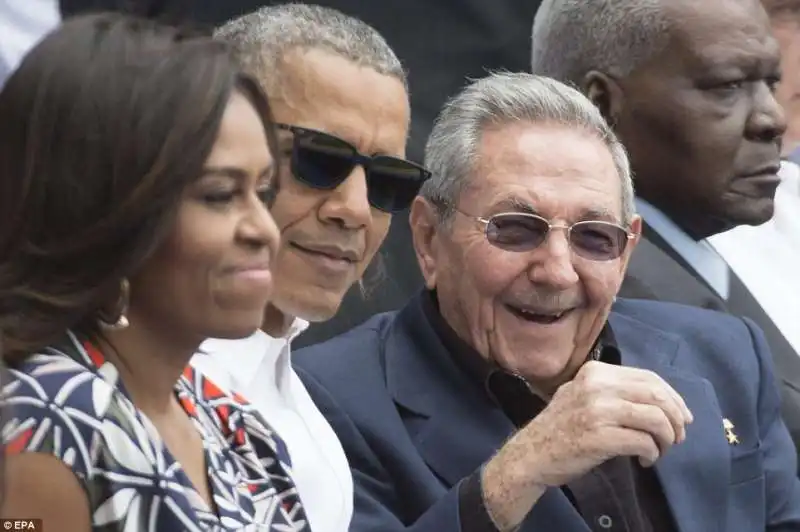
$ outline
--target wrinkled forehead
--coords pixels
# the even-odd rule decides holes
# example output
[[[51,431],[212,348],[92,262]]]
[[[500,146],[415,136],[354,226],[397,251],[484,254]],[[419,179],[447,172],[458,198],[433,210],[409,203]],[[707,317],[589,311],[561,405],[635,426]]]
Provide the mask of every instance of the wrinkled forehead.
[[[758,0],[705,0],[701,3],[682,0],[670,6],[671,30],[671,48],[688,67],[698,69],[727,66],[748,69],[760,69],[772,67],[778,64],[780,57],[778,42],[772,34],[768,15]]]
[[[619,222],[622,218],[621,181],[610,150],[602,140],[592,133],[575,127],[556,124],[532,125],[517,124],[488,130],[483,133],[479,146],[477,163],[470,184],[462,197],[462,208],[469,209],[477,215],[490,215],[498,212],[523,210],[537,213],[548,218],[559,218],[569,221],[593,218]]]

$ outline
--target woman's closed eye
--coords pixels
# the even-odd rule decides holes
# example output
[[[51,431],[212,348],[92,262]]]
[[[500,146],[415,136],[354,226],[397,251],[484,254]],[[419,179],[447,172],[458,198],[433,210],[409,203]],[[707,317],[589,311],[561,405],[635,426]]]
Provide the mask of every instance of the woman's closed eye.
[[[233,201],[238,193],[237,189],[218,189],[220,190],[207,191],[202,194],[203,201],[208,204],[214,206],[220,206],[228,204]]]

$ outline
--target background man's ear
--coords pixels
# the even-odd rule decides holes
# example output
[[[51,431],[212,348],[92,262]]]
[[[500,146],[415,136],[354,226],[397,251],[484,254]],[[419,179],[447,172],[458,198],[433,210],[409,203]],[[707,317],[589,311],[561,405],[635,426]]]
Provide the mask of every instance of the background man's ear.
[[[617,122],[622,110],[624,94],[620,86],[614,78],[602,72],[592,70],[585,75],[581,84],[581,89],[584,93],[599,109],[608,123],[613,127]]]

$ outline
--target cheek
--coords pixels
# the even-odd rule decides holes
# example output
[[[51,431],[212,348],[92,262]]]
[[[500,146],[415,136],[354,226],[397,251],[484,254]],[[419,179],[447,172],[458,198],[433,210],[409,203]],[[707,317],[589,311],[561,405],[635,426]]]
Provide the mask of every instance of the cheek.
[[[505,293],[509,292],[520,278],[524,276],[529,263],[526,254],[505,252],[489,245],[483,240],[472,247],[466,246],[460,260],[462,264],[453,271],[451,281],[455,286],[455,291],[461,294],[460,298],[464,305],[468,305],[474,328],[485,330],[494,330],[496,317],[495,313],[498,303]]]
[[[598,262],[582,261],[574,265],[585,293],[588,304],[593,307],[603,307],[612,303],[617,293],[623,278],[623,270],[620,260],[606,262]]]
[[[579,324],[580,337],[594,337],[604,325],[610,308],[619,289],[623,276],[618,266],[611,264],[588,264],[576,267],[587,299],[587,308]]]
[[[527,261],[523,258],[524,254],[514,254],[492,249],[488,249],[482,243],[479,251],[465,257],[465,263],[469,265],[470,275],[479,291],[487,296],[495,296],[500,294],[513,284],[515,280],[523,274],[527,266]]]
[[[274,203],[269,210],[281,233],[303,220],[314,214],[319,203],[326,191],[317,191],[301,184],[290,176],[282,176],[280,188]]]
[[[161,278],[160,286],[155,287],[159,290],[172,293],[176,299],[185,302],[198,302],[209,297],[213,289],[212,283],[214,276],[223,266],[226,259],[231,260],[231,249],[236,228],[233,223],[223,216],[215,216],[206,213],[188,213],[178,220],[175,230],[165,242],[153,260],[152,271]]]

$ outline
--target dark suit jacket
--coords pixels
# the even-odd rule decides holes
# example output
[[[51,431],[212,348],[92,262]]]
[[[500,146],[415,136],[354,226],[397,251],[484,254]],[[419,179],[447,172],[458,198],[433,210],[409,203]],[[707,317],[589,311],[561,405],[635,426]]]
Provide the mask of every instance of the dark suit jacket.
[[[297,369],[313,398],[340,437],[354,473],[355,511],[352,532],[429,532],[459,532],[457,484],[487,461],[514,431],[514,425],[447,353],[424,316],[418,296],[399,312],[378,315],[360,327],[330,341],[294,353]],[[750,322],[719,313],[664,303],[620,300],[609,318],[626,366],[642,367],[656,372],[684,397],[695,418],[684,443],[671,449],[655,466],[680,532],[755,532],[800,530],[800,482],[794,474],[796,467],[793,445],[779,414],[779,400],[772,371],[771,357],[761,331]],[[590,532],[586,525],[561,490],[551,488],[535,506],[521,530],[527,532]],[[741,444],[733,446],[727,442],[723,428],[723,417],[732,421]]]
[[[770,346],[781,390],[783,415],[796,446],[800,459],[800,354],[795,351],[755,299],[750,294],[735,274],[731,271],[731,296],[727,302],[719,297],[680,255],[649,227],[645,226],[642,239],[632,255],[627,274],[619,294],[621,297],[667,301],[716,310],[750,318],[763,330]]]

